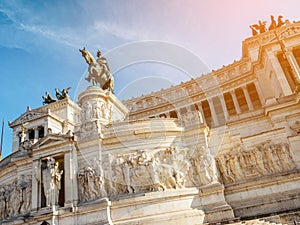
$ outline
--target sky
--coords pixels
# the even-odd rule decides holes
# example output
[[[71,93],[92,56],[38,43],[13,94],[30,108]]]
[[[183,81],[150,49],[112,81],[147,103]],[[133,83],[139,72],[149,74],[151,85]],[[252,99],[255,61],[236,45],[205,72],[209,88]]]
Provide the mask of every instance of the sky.
[[[33,109],[42,106],[42,97],[47,90],[55,97],[55,88],[61,89],[72,86],[69,96],[75,101],[79,92],[89,85],[84,79],[87,74],[87,65],[78,50],[86,47],[94,56],[99,48],[108,61],[115,79],[115,91],[117,98],[126,99],[159,90],[206,73],[212,69],[217,69],[241,58],[241,46],[244,39],[251,36],[249,25],[256,23],[260,20],[270,21],[270,15],[281,16],[294,22],[300,20],[300,0],[242,0],[126,0],[85,0],[58,0],[44,1],[0,0],[0,118],[5,120],[3,151],[4,157],[11,153],[12,137],[11,129],[7,125],[9,121],[13,121],[25,111],[28,105]]]

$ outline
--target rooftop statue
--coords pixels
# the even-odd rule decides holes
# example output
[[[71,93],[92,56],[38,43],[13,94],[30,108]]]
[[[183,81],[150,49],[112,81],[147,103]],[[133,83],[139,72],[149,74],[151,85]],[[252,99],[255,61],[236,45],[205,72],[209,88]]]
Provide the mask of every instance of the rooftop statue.
[[[82,56],[85,60],[88,65],[88,70],[89,74],[87,78],[85,78],[88,82],[92,81],[92,84],[95,85],[99,84],[102,89],[105,90],[107,89],[114,93],[114,79],[111,73],[110,72],[110,68],[107,62],[106,58],[103,57],[100,50],[97,51],[97,61],[90,52],[84,48],[81,50],[80,48],[79,50],[82,54]]]
[[[275,29],[277,27],[277,23],[273,15],[271,15],[271,24],[268,29],[269,31]]]
[[[257,32],[258,27],[255,23],[254,25],[250,25],[251,31],[252,29],[252,34],[253,36],[258,35],[258,30]]]
[[[71,88],[72,87],[67,87],[69,88],[64,89],[61,91],[57,88],[55,89],[56,93],[56,96],[58,100],[61,100],[69,97],[68,93]]]
[[[259,29],[260,33],[263,33],[267,31],[266,25],[266,21],[263,21],[259,20]]]
[[[42,96],[42,97],[44,101],[43,100],[43,105],[48,104],[55,102],[56,102],[56,99],[55,99],[51,96],[49,92],[46,91],[45,96]]]
[[[69,97],[68,93],[71,88],[72,87],[67,87],[69,88],[66,88],[61,91],[57,88],[55,88],[56,94],[56,95],[57,100],[56,99],[51,96],[49,92],[46,91],[45,96],[42,96],[42,97],[44,101],[43,100],[43,105],[48,104],[55,102],[58,100],[61,100]]]
[[[278,15],[278,22],[277,27],[280,27],[286,24],[285,23],[282,19],[284,17],[280,15],[279,17]]]
[[[274,16],[272,14],[271,16],[271,23],[268,29],[266,27],[266,21],[262,21],[260,20],[259,19],[258,24],[249,25],[252,31],[252,35],[254,36],[258,34],[259,33],[264,33],[268,31],[270,31],[288,24],[290,23],[289,20],[287,20],[283,21],[283,16],[278,16],[278,18],[277,23]]]

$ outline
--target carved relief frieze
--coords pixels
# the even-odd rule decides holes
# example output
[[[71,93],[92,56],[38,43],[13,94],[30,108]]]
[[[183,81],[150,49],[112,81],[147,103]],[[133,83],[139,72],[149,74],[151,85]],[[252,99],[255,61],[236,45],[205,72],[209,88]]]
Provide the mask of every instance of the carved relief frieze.
[[[31,203],[32,195],[31,197],[32,187],[31,176],[27,176],[23,175],[18,179],[16,179],[11,183],[9,183],[4,185],[0,185],[0,220],[17,217],[20,216],[30,213],[31,209]]]
[[[191,126],[198,125],[201,123],[203,123],[203,119],[201,113],[199,111],[195,110],[193,111],[189,111],[184,114],[181,115],[181,120],[182,122],[185,127]]]
[[[225,81],[229,80],[229,74],[227,70],[226,72],[222,73],[218,76],[218,79],[220,83],[224,83]]]
[[[92,166],[86,166],[80,169],[78,175],[79,191],[79,195],[81,202],[85,202],[89,200],[93,200],[102,197],[106,196],[106,194],[104,186],[104,176],[101,164],[101,162],[97,160],[95,160]]]
[[[289,149],[289,145],[285,143],[274,144],[270,141],[266,141],[250,149],[245,149],[242,145],[237,146],[228,153],[218,155],[217,159],[216,159],[219,171],[224,182],[229,183],[252,178],[279,173],[291,170],[295,168],[295,165]]]
[[[115,155],[109,154],[104,157],[102,162],[93,163],[80,169],[78,177],[80,202],[84,202],[97,199],[106,196],[116,196],[126,194],[140,193],[156,191],[166,191],[169,189],[176,189],[186,187],[191,187],[207,185],[218,181],[217,172],[214,157],[210,154],[209,149],[202,146],[195,147],[193,150],[189,149],[179,150],[175,146],[153,151],[140,150],[129,154],[119,155]]]

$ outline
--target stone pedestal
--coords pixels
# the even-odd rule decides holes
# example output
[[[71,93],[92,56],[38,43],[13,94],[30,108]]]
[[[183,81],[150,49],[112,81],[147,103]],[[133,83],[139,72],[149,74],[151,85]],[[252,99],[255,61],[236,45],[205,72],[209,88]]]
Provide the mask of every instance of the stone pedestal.
[[[116,198],[111,200],[111,217],[114,224],[130,225],[134,224],[149,225],[166,225],[183,224],[188,225],[203,224],[204,214],[201,209],[200,200],[198,194],[198,190],[195,188],[191,188],[185,189],[170,190],[162,192],[156,192],[141,194],[134,194]]]
[[[111,92],[102,90],[99,86],[90,86],[83,92],[78,96],[78,103],[81,108],[80,119],[81,123],[77,130],[79,148],[84,159],[88,161],[96,158],[97,159],[101,160],[101,155],[103,132],[104,127],[114,122],[120,121],[124,120],[128,112],[128,110]]]
[[[229,220],[234,218],[234,214],[233,210],[230,205],[226,202],[224,195],[224,187],[222,184],[218,183],[213,183],[208,185],[199,188],[199,195],[201,203],[202,207],[203,205],[203,210],[205,214],[204,222],[208,223],[217,222],[224,220]]]
[[[123,121],[128,112],[128,110],[111,92],[107,91],[103,91],[100,87],[96,86],[89,86],[87,90],[81,93],[78,98],[78,103],[81,108],[80,119],[81,123],[80,127],[79,132],[80,141],[87,139],[91,140],[91,139],[99,137],[101,138],[103,133],[102,131],[103,125],[107,125],[113,122],[119,121]]]
[[[102,124],[106,124],[110,123],[114,121],[123,121],[128,112],[128,110],[111,92],[107,91],[103,91],[100,87],[96,86],[90,86],[83,92],[78,96],[78,102],[81,109],[81,123],[83,124],[86,122],[94,121],[98,121]]]

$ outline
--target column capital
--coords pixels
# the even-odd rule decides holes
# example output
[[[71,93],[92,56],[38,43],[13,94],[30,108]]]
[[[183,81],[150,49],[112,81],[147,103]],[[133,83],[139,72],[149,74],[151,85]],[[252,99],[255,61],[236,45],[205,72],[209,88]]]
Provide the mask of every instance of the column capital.
[[[244,90],[247,90],[247,85],[246,84],[240,87]]]
[[[207,100],[209,103],[213,103],[213,97],[208,97]]]

